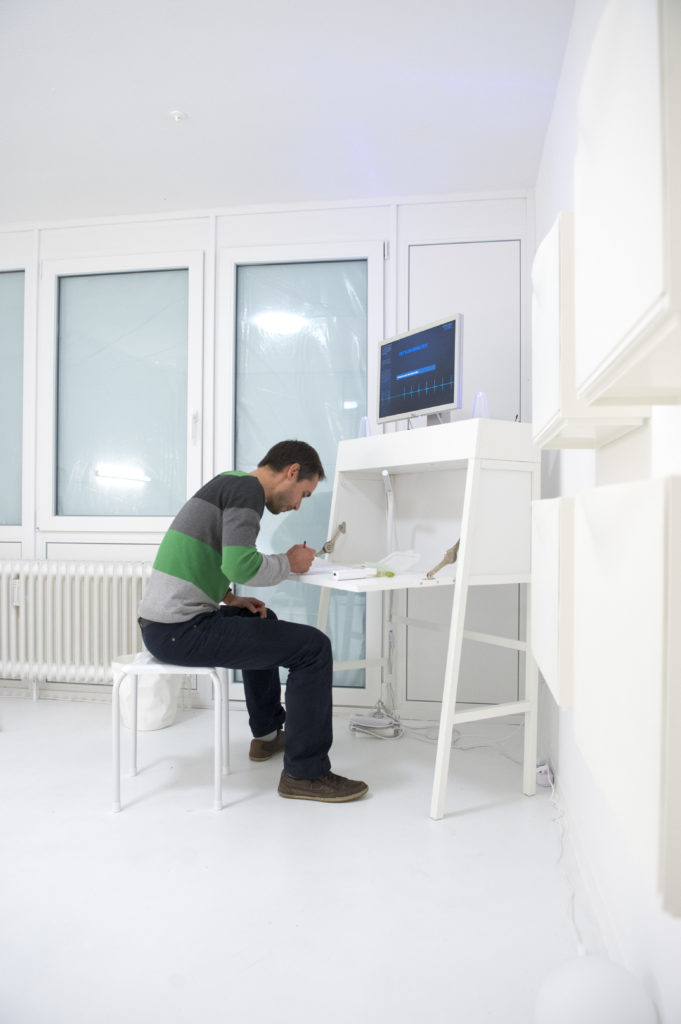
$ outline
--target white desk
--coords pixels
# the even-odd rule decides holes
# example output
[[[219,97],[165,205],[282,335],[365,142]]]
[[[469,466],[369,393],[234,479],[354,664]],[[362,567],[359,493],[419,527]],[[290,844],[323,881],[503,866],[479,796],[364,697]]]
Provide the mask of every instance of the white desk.
[[[531,425],[502,421],[470,420],[340,442],[330,515],[329,538],[343,521],[347,530],[338,537],[333,551],[328,557],[330,573],[298,577],[306,584],[322,588],[317,626],[325,629],[331,589],[368,593],[419,588],[454,589],[430,816],[437,819],[443,817],[453,726],[459,723],[522,714],[525,721],[523,791],[530,796],[536,789],[537,672],[527,639],[466,632],[464,628],[468,587],[514,583],[527,586],[529,607],[531,540],[531,501],[539,497],[539,452],[531,443]],[[525,653],[524,697],[496,705],[473,706],[457,712],[456,699],[463,639],[507,647]],[[421,559],[410,572],[389,577],[336,580],[331,575],[334,564],[351,565],[374,562],[389,554],[389,519],[408,520]],[[446,566],[430,581],[425,574],[459,538],[460,542],[456,566]],[[392,491],[392,500],[387,501],[386,478]]]

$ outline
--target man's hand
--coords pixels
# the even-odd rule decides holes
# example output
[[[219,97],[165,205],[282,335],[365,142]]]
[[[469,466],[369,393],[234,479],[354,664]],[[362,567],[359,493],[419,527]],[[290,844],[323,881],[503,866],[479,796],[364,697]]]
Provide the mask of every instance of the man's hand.
[[[246,596],[242,597],[236,597],[231,591],[225,594],[224,603],[232,607],[243,608],[262,618],[266,618],[267,612],[266,606],[264,602],[256,598]]]
[[[286,552],[292,572],[297,573],[304,573],[308,571],[315,557],[315,553],[313,548],[308,548],[305,543],[293,546]]]

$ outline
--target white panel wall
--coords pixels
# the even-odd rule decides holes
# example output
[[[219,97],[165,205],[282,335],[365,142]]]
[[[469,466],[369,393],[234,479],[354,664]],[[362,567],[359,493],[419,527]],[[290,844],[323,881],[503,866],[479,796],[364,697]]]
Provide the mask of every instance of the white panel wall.
[[[566,848],[576,854],[581,870],[576,879],[576,920],[586,906],[597,915],[607,953],[636,976],[654,998],[661,1024],[681,1021],[681,990],[678,966],[681,961],[681,921],[662,910],[650,872],[643,867],[639,839],[630,836],[621,822],[608,786],[631,771],[631,760],[639,762],[638,740],[615,754],[613,732],[618,722],[610,718],[593,739],[597,770],[575,742],[578,695],[574,696],[574,710],[560,710],[547,690],[545,732],[556,774],[559,795],[566,812]],[[579,143],[581,95],[585,73],[608,0],[576,0],[572,26],[536,184],[537,238],[545,237],[561,210],[574,210],[575,159]],[[652,407],[650,428],[644,427],[596,451],[570,451],[547,454],[543,460],[545,497],[557,497],[591,492],[598,482],[641,481],[680,472],[681,420],[678,407]],[[629,172],[626,158],[609,171],[605,165],[595,168],[605,189],[620,196],[624,188],[626,203],[638,201],[636,182]],[[643,719],[644,745],[650,740],[647,693],[650,678],[644,674],[635,693],[628,695],[633,711]],[[627,104],[616,105],[613,126],[627,124],[627,131],[619,136],[635,147],[639,142]],[[667,757],[663,789],[678,793],[679,761]],[[629,530],[622,555],[628,570],[633,568],[639,535]],[[649,109],[646,114],[653,122],[663,117],[678,125],[678,97],[669,110]],[[624,239],[628,258],[640,263],[646,258],[629,231]],[[651,747],[658,765],[667,740],[662,735]],[[664,4],[665,19],[673,10],[677,25],[681,6],[674,0]],[[616,639],[616,650],[625,649],[630,639],[622,628]],[[599,752],[602,740],[613,757],[605,766]],[[681,861],[678,845],[666,844],[672,860]],[[681,225],[677,205],[668,223]],[[636,73],[634,61],[624,69],[633,81]],[[667,180],[676,182],[676,198],[681,178],[677,173]],[[607,602],[619,600],[616,589],[607,595]],[[678,702],[678,684],[667,697]],[[601,770],[608,776],[606,789],[601,785]],[[668,49],[674,43],[663,34],[663,43]],[[632,574],[625,572],[625,584],[631,586]],[[657,7],[656,0],[644,0],[649,8]],[[670,560],[678,565],[678,556],[670,550]],[[678,722],[678,708],[672,708],[673,721]],[[596,265],[596,286],[602,269]],[[600,551],[593,550],[597,568]],[[597,952],[599,947],[589,944],[589,952]],[[628,0],[621,0],[622,11],[628,6]],[[679,64],[676,59],[677,98]],[[678,666],[671,678],[679,679]],[[613,695],[624,701],[624,693]],[[622,223],[626,227],[626,206]]]
[[[576,740],[650,883],[660,889],[665,907],[681,914],[681,859],[675,858],[678,847],[679,806],[676,775],[681,720],[671,720],[679,705],[674,692],[679,683],[669,671],[679,660],[681,610],[676,582],[681,572],[677,539],[681,517],[681,478],[675,477],[599,488],[582,494],[575,500],[574,563],[574,707]]]
[[[92,255],[109,255],[122,253],[167,252],[196,249],[205,250],[210,245],[211,231],[211,217],[176,216],[178,217],[119,220],[98,223],[92,222],[61,227],[47,227],[40,230],[40,260],[72,259]]]

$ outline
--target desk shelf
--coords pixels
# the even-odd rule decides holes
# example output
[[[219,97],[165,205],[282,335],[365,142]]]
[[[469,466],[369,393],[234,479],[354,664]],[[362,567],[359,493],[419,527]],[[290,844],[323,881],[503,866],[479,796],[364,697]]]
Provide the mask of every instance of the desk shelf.
[[[393,577],[369,577],[358,579],[334,579],[331,572],[327,573],[318,573],[296,577],[301,582],[309,585],[327,588],[331,590],[339,590],[367,594],[388,591],[418,588],[450,587],[454,585],[456,579],[443,577],[428,579],[422,574],[407,573],[397,574]]]

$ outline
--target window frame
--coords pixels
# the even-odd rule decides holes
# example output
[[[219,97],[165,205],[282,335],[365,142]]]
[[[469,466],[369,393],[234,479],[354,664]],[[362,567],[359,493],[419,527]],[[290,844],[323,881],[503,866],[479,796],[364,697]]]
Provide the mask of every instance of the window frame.
[[[378,343],[383,338],[384,308],[385,250],[383,240],[371,239],[348,242],[278,244],[258,246],[219,246],[217,253],[217,290],[214,395],[214,427],[213,448],[216,471],[234,469],[235,428],[237,270],[242,266],[284,263],[325,262],[360,260],[367,262],[367,412],[372,428],[376,430],[376,404],[378,364]],[[368,595],[366,605],[366,651],[365,688],[334,686],[333,701],[335,707],[371,707],[379,700],[381,692],[382,600],[380,594]],[[243,684],[234,681],[234,673],[229,671],[230,699],[245,700]]]
[[[130,254],[44,261],[41,266],[39,344],[41,359],[38,369],[38,434],[37,529],[53,534],[72,533],[114,534],[127,533],[165,533],[177,509],[165,516],[76,516],[56,514],[58,301],[60,279],[65,277],[147,271],[186,270],[188,274],[187,404],[186,440],[187,460],[186,497],[197,490],[201,483],[202,457],[202,432],[204,283],[203,278],[204,254],[201,250],[169,253]]]
[[[233,468],[235,433],[234,425],[236,374],[236,293],[238,268],[242,266],[270,264],[362,260],[367,262],[367,294],[368,308],[367,331],[367,414],[375,430],[375,396],[377,392],[378,344],[383,336],[384,314],[384,244],[382,240],[371,239],[357,242],[278,244],[267,246],[222,246],[218,249],[217,294],[221,299],[217,309],[215,358],[214,429],[213,447],[215,463],[214,472]]]
[[[34,450],[34,393],[33,386],[35,367],[35,331],[30,330],[34,313],[35,299],[35,272],[27,252],[23,258],[14,259],[8,258],[0,259],[0,273],[22,273],[24,286],[23,309],[22,410],[21,462],[22,466],[21,483],[21,521],[17,524],[0,525],[0,544],[25,547],[33,533],[34,525],[33,501],[34,497],[34,476],[28,469],[30,463],[26,454]]]

